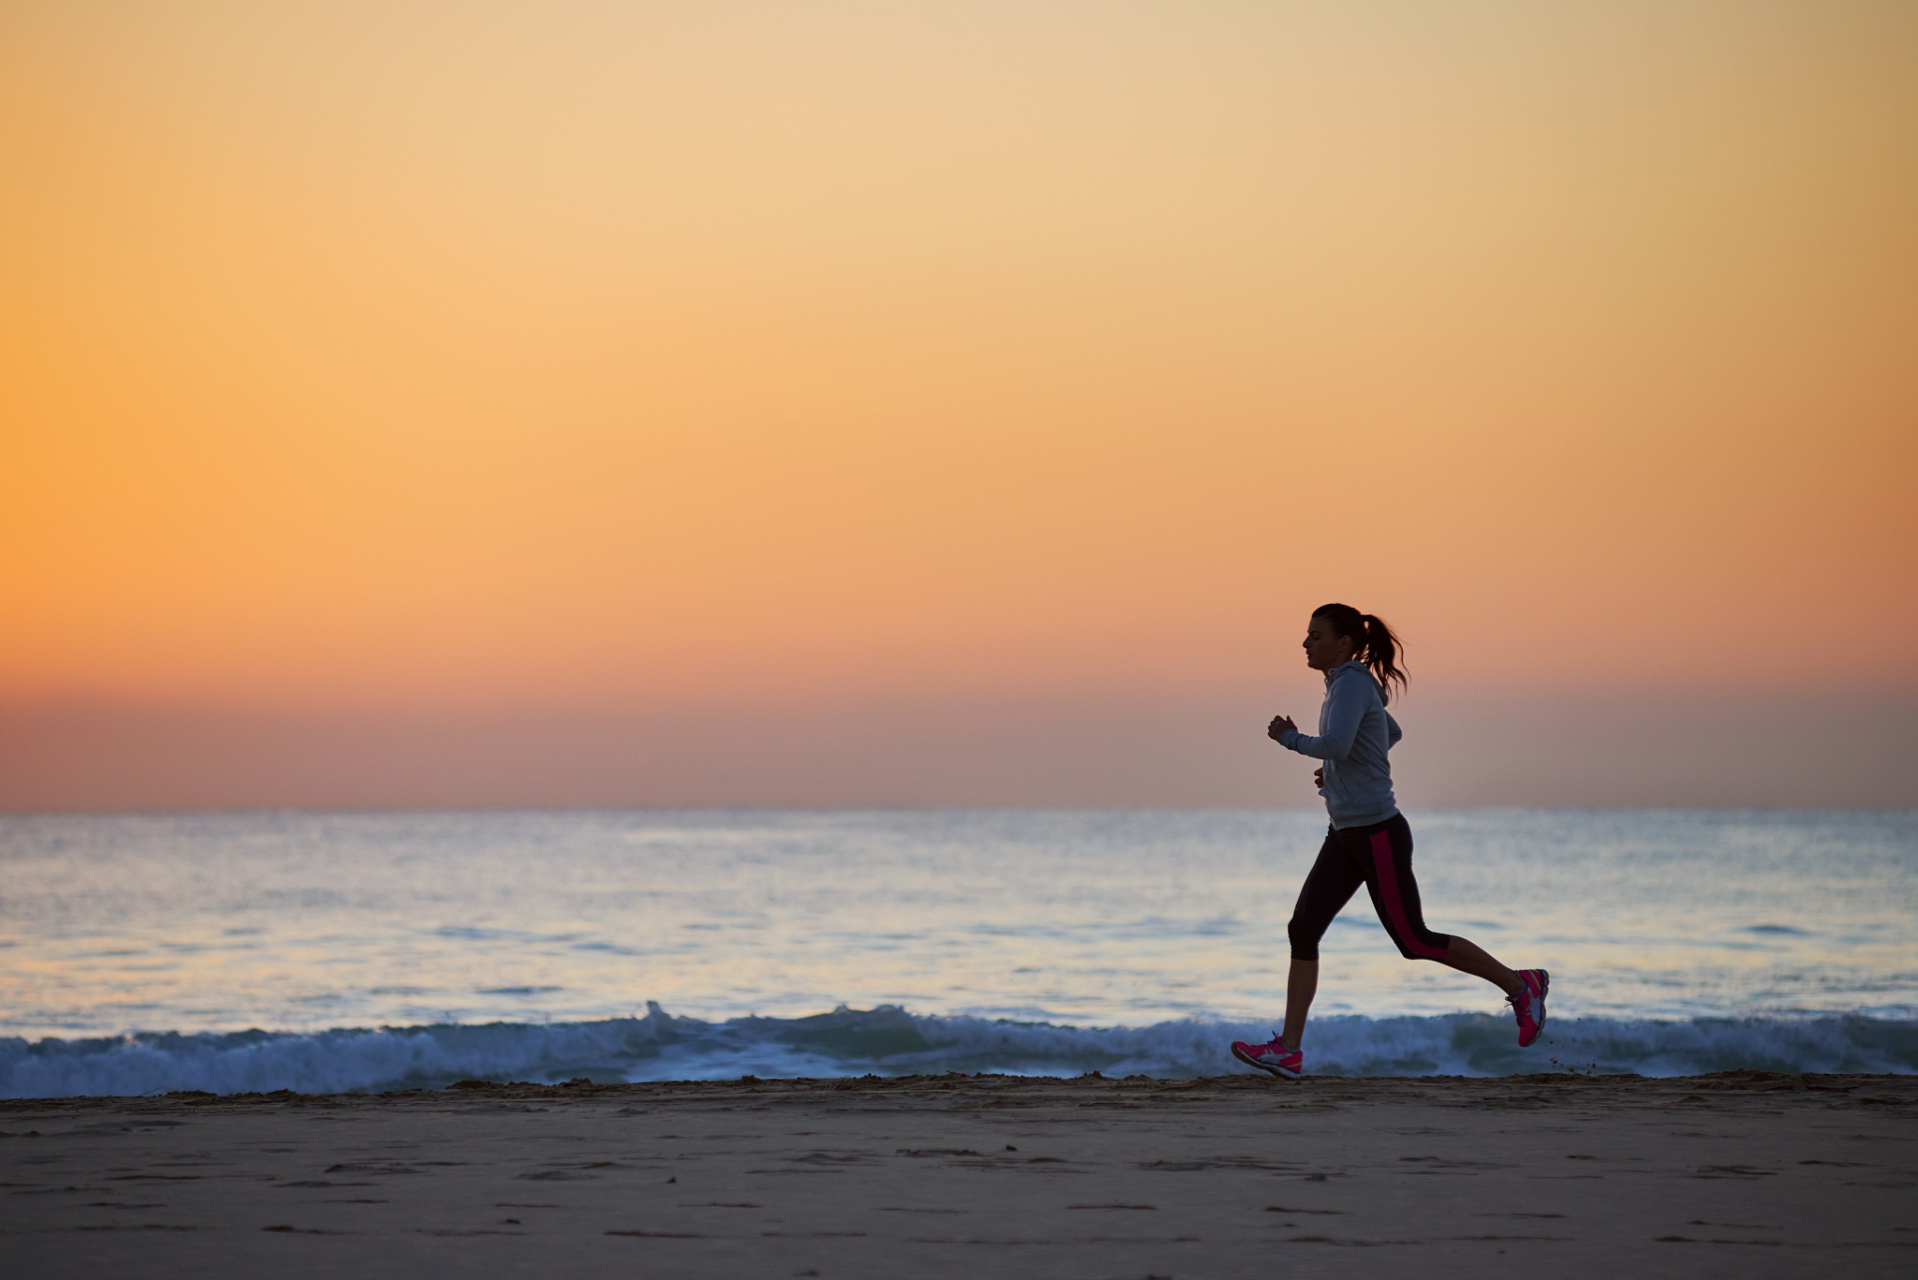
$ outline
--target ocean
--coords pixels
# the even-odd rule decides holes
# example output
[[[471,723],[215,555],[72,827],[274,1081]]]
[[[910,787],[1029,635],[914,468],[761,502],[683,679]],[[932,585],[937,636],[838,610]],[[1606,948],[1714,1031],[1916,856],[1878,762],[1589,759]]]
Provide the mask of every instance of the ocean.
[[[1225,1045],[1268,1036],[1282,1012],[1289,908],[1325,830],[1322,814],[1281,811],[812,811],[658,810],[349,814],[57,815],[0,817],[0,1096],[128,1095],[169,1091],[359,1091],[440,1086],[459,1079],[615,1081],[963,1072],[1193,1076],[1239,1071]],[[1417,870],[1431,927],[1468,936],[1509,964],[1552,971],[1551,1018],[1540,1044],[1521,1052],[1499,992],[1476,979],[1398,957],[1361,891],[1328,934],[1306,1062],[1310,1073],[1499,1075],[1525,1072],[1918,1071],[1918,813],[1481,810],[1411,813]]]

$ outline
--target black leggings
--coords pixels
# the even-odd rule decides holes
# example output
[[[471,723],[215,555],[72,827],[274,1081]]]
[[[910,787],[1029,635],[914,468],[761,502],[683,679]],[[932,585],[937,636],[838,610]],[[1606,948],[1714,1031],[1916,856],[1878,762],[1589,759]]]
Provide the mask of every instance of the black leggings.
[[[1343,829],[1331,828],[1302,889],[1288,928],[1293,960],[1317,961],[1319,939],[1362,882],[1367,888],[1379,918],[1405,959],[1442,960],[1452,938],[1429,930],[1423,921],[1418,887],[1411,868],[1412,836],[1404,816],[1398,814],[1382,823]]]

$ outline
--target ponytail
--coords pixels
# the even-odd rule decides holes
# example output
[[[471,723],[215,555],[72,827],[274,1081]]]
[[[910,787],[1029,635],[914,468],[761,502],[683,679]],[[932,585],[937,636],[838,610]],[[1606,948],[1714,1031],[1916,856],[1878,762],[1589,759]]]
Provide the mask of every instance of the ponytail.
[[[1335,634],[1351,639],[1354,644],[1354,659],[1361,662],[1378,682],[1388,703],[1394,686],[1401,695],[1407,686],[1407,674],[1400,664],[1404,653],[1403,643],[1382,619],[1374,615],[1361,613],[1349,605],[1329,604],[1314,610],[1313,616],[1323,618],[1330,624]]]

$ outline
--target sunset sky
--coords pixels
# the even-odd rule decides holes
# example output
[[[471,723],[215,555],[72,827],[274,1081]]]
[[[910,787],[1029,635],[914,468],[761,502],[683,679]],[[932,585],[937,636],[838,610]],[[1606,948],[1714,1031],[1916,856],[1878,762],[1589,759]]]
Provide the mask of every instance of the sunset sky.
[[[998,790],[935,787],[1031,735],[1033,707],[1140,742],[1167,715],[1188,735],[1286,710],[1309,719],[1317,699],[1295,645],[1311,607],[1336,598],[1386,616],[1409,637],[1415,693],[1491,741],[1574,708],[1712,706],[1767,735],[1766,704],[1815,721],[1826,693],[1899,752],[1877,790],[1806,792],[1798,803],[1912,804],[1918,665],[1918,7],[1902,0],[1783,3],[967,3],[0,0],[0,762],[1,808],[220,804],[1122,802],[1072,781],[1102,768],[1061,740]],[[593,758],[593,733],[653,734],[652,756],[583,788],[496,785],[513,760]],[[754,725],[818,758],[821,716],[895,771],[864,790],[794,780]],[[1694,790],[1433,789],[1434,803],[1743,803],[1706,775]],[[253,784],[165,773],[219,733],[228,756],[281,759]],[[1240,790],[1140,791],[1147,802],[1263,802],[1249,772]],[[672,739],[708,741],[706,760],[656,772]],[[319,776],[378,756],[381,791]],[[1638,735],[1671,727],[1619,722],[1614,764]],[[1736,767],[1795,776],[1790,753]],[[914,765],[886,743],[940,740]]]

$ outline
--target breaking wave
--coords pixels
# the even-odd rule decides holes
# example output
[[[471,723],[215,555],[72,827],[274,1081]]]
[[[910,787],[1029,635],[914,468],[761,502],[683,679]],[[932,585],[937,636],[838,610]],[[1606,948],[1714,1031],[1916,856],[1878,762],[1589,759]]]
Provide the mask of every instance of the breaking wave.
[[[170,1091],[339,1093],[441,1087],[464,1078],[549,1083],[584,1077],[598,1082],[967,1073],[1069,1076],[1093,1072],[1183,1079],[1244,1071],[1225,1047],[1234,1039],[1266,1039],[1270,1025],[1182,1020],[1135,1028],[1090,1028],[956,1016],[920,1016],[892,1006],[792,1018],[744,1017],[715,1023],[674,1016],[650,1003],[645,1017],[565,1024],[435,1025],[317,1032],[147,1033],[87,1039],[0,1039],[0,1097],[129,1096]],[[1633,1021],[1595,1017],[1554,1020],[1537,1046],[1520,1052],[1508,1020],[1474,1013],[1424,1017],[1339,1016],[1314,1019],[1307,1048],[1310,1074],[1357,1076],[1493,1076],[1557,1070],[1671,1076],[1740,1069],[1792,1072],[1918,1073],[1918,1021],[1853,1016]]]

